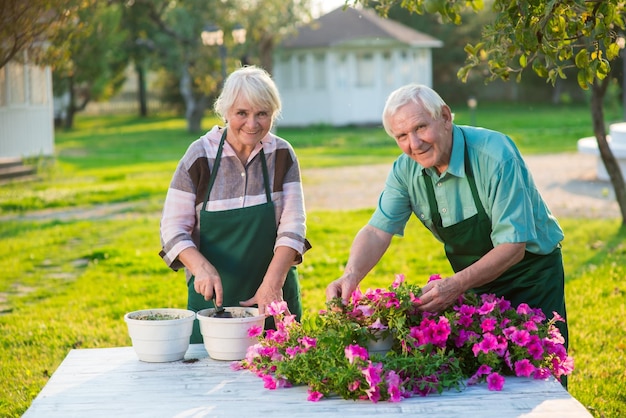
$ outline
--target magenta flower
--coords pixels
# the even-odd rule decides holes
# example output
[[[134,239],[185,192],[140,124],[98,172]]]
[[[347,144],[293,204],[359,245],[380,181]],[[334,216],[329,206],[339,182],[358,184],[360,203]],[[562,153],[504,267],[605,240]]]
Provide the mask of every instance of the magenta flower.
[[[297,355],[303,352],[303,350],[299,347],[287,347],[285,351],[286,351],[286,355],[290,358],[294,358]]]
[[[504,377],[499,374],[495,372],[490,374],[489,374],[486,379],[488,385],[488,389],[492,391],[501,391],[504,385],[505,380]]]
[[[400,387],[401,381],[400,377],[395,371],[391,370],[387,375],[386,379],[389,397],[389,402],[397,402],[401,401],[401,389]]]
[[[378,330],[384,330],[389,328],[381,322],[380,318],[377,318],[375,322],[367,328]]]
[[[516,376],[527,377],[531,376],[534,372],[536,368],[528,359],[523,359],[515,362],[514,368]]]
[[[316,339],[311,337],[305,336],[306,337],[299,338],[298,341],[302,346],[304,352],[308,351],[311,347],[312,348],[316,347],[317,343]]]
[[[307,399],[308,401],[317,402],[323,397],[323,394],[317,391],[313,391],[309,389],[307,392],[308,394]]]
[[[483,340],[479,343],[474,345],[472,349],[476,357],[479,352],[489,353],[490,351],[495,350],[498,346],[498,340],[493,334],[489,333],[485,333],[483,336]]]
[[[365,377],[367,382],[370,387],[374,387],[378,385],[381,381],[381,374],[383,367],[382,363],[373,363],[369,362],[368,366],[364,367],[361,371]]]
[[[496,303],[493,301],[487,301],[483,303],[483,305],[476,311],[481,315],[486,315],[492,312],[496,306]]]
[[[367,349],[358,345],[347,345],[344,351],[345,355],[351,365],[355,363],[356,359],[368,360],[369,356]]]
[[[360,380],[356,380],[348,384],[348,389],[350,392],[354,392],[358,390],[360,386],[361,382]]]
[[[368,399],[374,403],[377,403],[381,398],[380,389],[378,386],[374,386],[372,387],[371,387],[365,391]]]
[[[527,349],[529,354],[531,355],[534,360],[541,360],[543,357],[544,350],[540,343],[532,343],[527,345]]]
[[[359,312],[364,316],[366,317],[370,317],[374,314],[375,310],[373,307],[366,305],[360,305],[355,309]]]
[[[514,308],[508,300],[493,294],[476,295],[471,293],[460,295],[452,306],[440,313],[422,313],[416,305],[422,289],[409,283],[404,275],[398,274],[388,289],[355,290],[351,299],[338,307],[334,301],[312,321],[301,324],[287,311],[285,302],[274,302],[268,309],[275,317],[277,329],[264,331],[259,327],[248,330],[248,335],[256,337],[259,342],[248,349],[245,359],[231,365],[232,370],[247,369],[262,379],[265,387],[272,390],[289,386],[294,382],[309,386],[307,399],[316,402],[327,396],[338,395],[346,399],[397,402],[414,395],[425,396],[451,388],[461,389],[466,378],[469,385],[485,383],[489,390],[498,391],[503,389],[506,374],[543,379],[571,374],[575,363],[565,349],[563,337],[554,324],[564,319],[555,313],[548,321],[542,311],[523,303]],[[375,364],[370,359],[367,347],[369,334],[384,329],[394,340],[390,355],[380,356]],[[429,280],[442,280],[440,275],[432,275]],[[421,356],[419,362],[413,356]]]
[[[527,303],[521,303],[517,308],[516,312],[520,315],[530,315],[532,312],[532,310]]]
[[[450,334],[451,330],[449,322],[447,318],[443,316],[440,316],[438,324],[431,320],[431,324],[425,331],[426,340],[430,343],[436,346],[440,347],[444,347]]]
[[[405,279],[405,278],[404,274],[397,274],[396,273],[395,278],[391,286],[393,289],[397,289],[398,288],[404,283]]]
[[[264,388],[271,390],[275,390],[278,386],[276,381],[271,374],[263,374],[259,377],[261,377],[264,383]]]
[[[530,335],[528,331],[524,330],[514,330],[511,335],[510,338],[513,342],[519,346],[524,347],[530,343]]]
[[[266,309],[268,314],[273,316],[277,316],[282,314],[288,311],[288,306],[286,301],[275,301],[271,303],[266,307]]]
[[[428,280],[428,283],[433,282],[431,281],[441,280],[441,276],[438,274],[434,274],[430,276]]]
[[[263,331],[263,326],[253,325],[251,326],[250,326],[247,332],[248,337],[257,337],[261,335]]]
[[[483,319],[481,323],[481,328],[483,332],[490,332],[494,330],[498,321],[494,318],[492,317],[488,317],[484,319]]]

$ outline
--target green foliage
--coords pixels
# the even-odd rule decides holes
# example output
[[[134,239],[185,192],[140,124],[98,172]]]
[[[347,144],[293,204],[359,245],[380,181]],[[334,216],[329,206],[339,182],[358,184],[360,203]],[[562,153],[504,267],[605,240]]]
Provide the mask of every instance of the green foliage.
[[[75,17],[76,24],[79,28],[80,36],[75,36],[76,27],[68,26],[62,28],[67,38],[58,40],[61,45],[57,47],[66,54],[65,59],[56,66],[53,73],[55,94],[61,95],[65,93],[69,93],[69,102],[67,108],[66,127],[72,127],[74,114],[84,109],[89,102],[108,99],[119,91],[125,79],[124,71],[128,63],[128,57],[122,46],[126,39],[127,34],[120,26],[122,14],[121,6],[117,4],[106,5],[102,3],[95,2],[89,6],[79,9]]]

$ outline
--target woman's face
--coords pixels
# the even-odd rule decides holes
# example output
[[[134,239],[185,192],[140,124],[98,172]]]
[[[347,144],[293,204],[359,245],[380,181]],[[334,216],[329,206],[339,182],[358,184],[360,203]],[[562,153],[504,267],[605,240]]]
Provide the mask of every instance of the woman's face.
[[[231,145],[238,150],[247,149],[252,150],[268,133],[272,125],[272,116],[271,109],[266,109],[254,108],[245,98],[237,98],[234,102],[227,115],[228,127],[227,139]]]
[[[452,119],[450,110],[446,105],[442,109],[441,116],[435,119],[421,105],[411,102],[402,107],[388,119],[390,129],[400,149],[425,168],[434,167],[440,174],[447,169],[450,159],[452,144]]]

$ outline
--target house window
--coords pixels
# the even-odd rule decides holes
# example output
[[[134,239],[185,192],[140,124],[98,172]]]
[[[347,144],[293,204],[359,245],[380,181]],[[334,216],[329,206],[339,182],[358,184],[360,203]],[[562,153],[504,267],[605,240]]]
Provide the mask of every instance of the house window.
[[[314,88],[321,90],[326,89],[327,77],[326,79],[325,54],[314,54],[314,75],[313,73],[314,80]]]
[[[24,65],[17,63],[10,63],[7,65],[8,69],[8,77],[11,82],[11,88],[9,91],[9,101],[11,105],[16,104],[25,104],[25,69]]]
[[[308,68],[306,64],[306,55],[300,55],[297,57],[298,67],[298,87],[301,89],[306,89],[307,85],[308,72]]]
[[[44,69],[40,67],[36,67],[32,66],[34,67],[30,67],[29,75],[30,81],[30,100],[31,104],[45,104],[48,102],[47,91],[47,80],[46,73]]]
[[[0,68],[0,108],[5,107],[6,107],[7,103],[7,99],[6,97],[7,93],[6,84],[6,65],[4,68]]]
[[[349,82],[348,59],[346,54],[342,54],[337,57],[336,67],[336,71],[335,75],[337,88],[345,90],[349,87]]]
[[[400,70],[401,84],[405,84],[410,83],[412,79],[411,74],[412,57],[406,51],[402,51],[400,57]]]
[[[280,67],[281,71],[281,75],[280,80],[281,78],[282,85],[285,90],[289,90],[293,89],[294,85],[293,80],[293,73],[291,57],[292,56],[288,55],[281,58],[281,63]]]
[[[357,87],[373,87],[375,80],[375,76],[374,59],[372,53],[361,53],[357,55]]]
[[[383,74],[382,74],[384,81],[385,86],[393,86],[394,82],[394,72],[393,57],[391,52],[387,51],[382,54],[382,60]]]

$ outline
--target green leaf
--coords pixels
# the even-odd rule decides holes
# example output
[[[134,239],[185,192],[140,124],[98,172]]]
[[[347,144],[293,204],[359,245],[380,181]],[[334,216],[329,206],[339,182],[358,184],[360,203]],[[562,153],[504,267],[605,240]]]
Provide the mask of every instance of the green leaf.
[[[519,63],[522,68],[525,68],[527,64],[527,58],[525,54],[522,54],[519,59]]]
[[[582,90],[588,90],[588,86],[586,78],[585,71],[581,69],[581,70],[578,71],[577,78],[578,83]]]
[[[618,57],[620,52],[620,49],[617,43],[612,43],[607,47],[606,51],[607,57],[608,60],[612,60]]]
[[[575,63],[577,67],[582,69],[586,67],[589,63],[589,59],[588,52],[586,49],[581,49],[576,55],[575,59]]]

